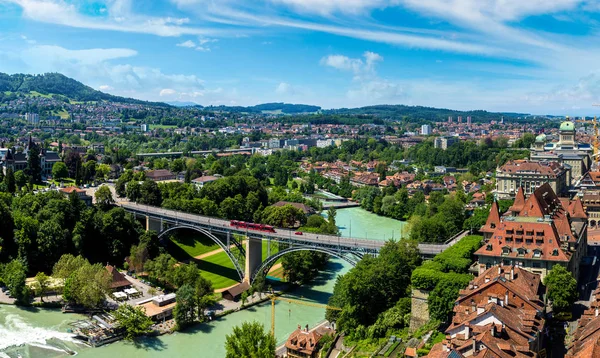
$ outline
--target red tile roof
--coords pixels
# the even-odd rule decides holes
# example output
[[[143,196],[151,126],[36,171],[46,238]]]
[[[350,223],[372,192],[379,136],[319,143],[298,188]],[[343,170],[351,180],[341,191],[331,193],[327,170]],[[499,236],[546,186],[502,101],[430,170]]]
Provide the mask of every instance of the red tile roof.
[[[523,210],[525,204],[525,200],[524,191],[522,187],[519,187],[513,205],[508,210],[516,214],[517,214],[522,210]]]

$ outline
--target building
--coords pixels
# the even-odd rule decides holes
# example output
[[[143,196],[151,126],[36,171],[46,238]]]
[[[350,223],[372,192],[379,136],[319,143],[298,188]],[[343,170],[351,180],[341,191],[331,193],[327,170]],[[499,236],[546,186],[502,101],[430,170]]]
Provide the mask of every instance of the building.
[[[161,295],[153,297],[151,299],[143,301],[138,303],[138,306],[143,307],[146,316],[150,318],[154,321],[159,321],[171,318],[173,314],[174,307],[176,306],[176,293],[171,293],[169,294]]]
[[[426,136],[431,135],[431,125],[427,124],[425,124],[421,126],[421,134]]]
[[[284,201],[280,201],[276,203],[271,206],[278,207],[282,207],[288,205],[290,205],[294,207],[303,211],[305,215],[309,216],[313,214],[315,214],[316,211],[311,207],[305,204],[301,203],[289,202]]]
[[[570,167],[555,161],[541,161],[519,160],[513,160],[496,169],[496,192],[499,199],[506,199],[514,197],[518,188],[522,187],[526,194],[531,194],[537,188],[546,183],[550,185],[555,193],[561,196],[567,195],[570,181]]]
[[[597,287],[592,294],[590,308],[585,311],[579,320],[577,328],[573,335],[573,339],[567,347],[567,352],[564,358],[586,358],[590,357],[595,358],[600,357],[600,287]]]
[[[121,273],[114,267],[110,265],[106,265],[106,270],[108,271],[111,276],[111,280],[110,287],[112,291],[122,290],[128,288],[130,288],[132,284],[127,280],[125,276]]]
[[[322,140],[317,140],[316,142],[316,146],[319,148],[326,148],[334,145],[335,144],[334,140],[330,139],[326,139]]]
[[[585,191],[582,196],[581,201],[585,211],[588,215],[588,222],[590,229],[595,229],[600,227],[600,191]]]
[[[434,141],[434,147],[439,149],[446,150],[452,145],[455,143],[457,143],[459,139],[456,137],[436,137]]]
[[[469,127],[472,123],[472,121],[471,116],[467,116],[467,124]]]
[[[80,200],[82,200],[87,206],[91,206],[93,201],[92,196],[88,195],[86,191],[75,186],[72,186],[68,187],[59,189],[59,193],[60,192],[66,196],[69,196],[72,192],[76,193]]]
[[[497,265],[489,268],[469,283],[468,287],[460,291],[453,309],[453,319],[446,331],[446,339],[434,346],[427,357],[432,358],[465,357],[535,357],[543,346],[545,320],[543,316],[545,306],[541,297],[543,291],[540,276],[518,267]]]
[[[314,330],[309,332],[308,328],[303,330],[299,325],[298,327],[288,338],[285,344],[287,352],[287,357],[298,358],[315,358],[319,356],[319,348],[320,350],[319,342],[323,336]]]
[[[273,138],[268,141],[268,147],[271,149],[277,149],[282,148],[282,140],[277,138]]]
[[[17,152],[13,149],[2,148],[1,151],[5,154],[0,155],[0,163],[2,166],[4,173],[6,173],[6,169],[11,168],[14,172],[27,169],[30,152],[34,150],[39,152],[40,164],[42,179],[46,178],[52,174],[52,168],[54,164],[60,161],[58,153],[44,149],[40,149],[38,145],[34,142],[30,136],[27,146],[23,152]]]
[[[25,119],[28,124],[35,125],[39,124],[39,115],[35,113],[30,113],[28,111],[25,115]]]
[[[558,198],[549,184],[544,184],[526,199],[521,188],[513,205],[505,215],[501,217],[498,211],[498,205],[494,201],[486,223],[481,230],[484,234],[485,244],[474,253],[478,260],[478,270],[480,274],[495,265],[501,264],[506,266],[513,265],[538,274],[543,278],[554,265],[559,264],[563,266],[573,273],[574,277],[579,277],[579,269],[580,261],[587,251],[587,217],[580,199],[571,200],[564,198]]]
[[[148,171],[146,173],[146,178],[155,182],[160,181],[175,180],[177,176],[168,170],[164,169],[156,169],[158,170],[154,170]]]
[[[590,170],[592,162],[591,156],[593,152],[593,148],[588,143],[579,143],[575,141],[576,133],[574,122],[568,120],[560,124],[559,132],[559,141],[554,143],[548,143],[547,137],[544,133],[537,137],[535,142],[532,146],[530,154],[530,159],[535,160],[557,161],[571,166],[571,179],[573,183],[579,180],[584,174]]]
[[[250,288],[250,284],[246,281],[243,282],[235,286],[229,288],[222,292],[222,297],[230,301],[238,301],[241,296],[243,292],[248,291]]]
[[[193,179],[191,182],[199,189],[203,188],[205,184],[216,181],[216,180],[220,179],[220,177],[214,176],[204,176]]]

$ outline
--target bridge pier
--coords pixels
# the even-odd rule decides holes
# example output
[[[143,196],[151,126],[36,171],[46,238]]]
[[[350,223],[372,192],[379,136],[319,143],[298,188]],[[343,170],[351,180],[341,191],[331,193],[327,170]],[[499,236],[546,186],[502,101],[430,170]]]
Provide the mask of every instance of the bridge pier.
[[[162,219],[159,220],[151,218],[150,216],[146,216],[146,231],[154,230],[158,233],[162,232],[164,227],[163,223],[164,224]]]
[[[262,264],[262,241],[260,240],[253,239],[246,237],[246,246],[245,255],[246,253],[245,261],[245,265],[244,282],[251,284],[252,282],[252,275]]]

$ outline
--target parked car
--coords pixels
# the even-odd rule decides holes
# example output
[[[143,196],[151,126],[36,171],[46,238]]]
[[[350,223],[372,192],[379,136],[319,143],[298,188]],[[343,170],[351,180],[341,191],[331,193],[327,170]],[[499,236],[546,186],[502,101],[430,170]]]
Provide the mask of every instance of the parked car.
[[[294,235],[302,235],[304,234],[300,231],[298,231],[294,233],[296,234]]]

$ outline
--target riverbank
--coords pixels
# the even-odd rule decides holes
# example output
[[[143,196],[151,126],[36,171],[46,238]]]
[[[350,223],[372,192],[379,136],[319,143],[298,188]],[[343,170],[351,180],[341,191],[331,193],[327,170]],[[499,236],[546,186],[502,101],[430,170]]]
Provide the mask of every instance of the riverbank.
[[[268,301],[247,306],[243,309],[234,311],[210,321],[190,327],[188,329],[156,337],[143,337],[135,342],[120,341],[98,348],[90,348],[74,341],[71,334],[66,333],[70,322],[86,317],[75,314],[63,315],[60,310],[29,308],[7,305],[0,306],[0,357],[4,357],[2,353],[10,357],[37,358],[63,358],[70,355],[67,350],[77,352],[78,358],[112,358],[120,356],[152,358],[178,357],[187,358],[197,358],[200,352],[202,357],[225,357],[225,336],[230,334],[233,327],[248,321],[256,321],[264,325],[268,331],[271,326],[271,305]],[[325,309],[321,308],[278,301],[275,306],[275,336],[279,347],[298,326],[313,326],[324,319]],[[283,297],[322,304],[327,303],[338,275],[347,272],[349,266],[341,260],[332,259],[318,277],[309,285],[294,288],[283,294]]]

